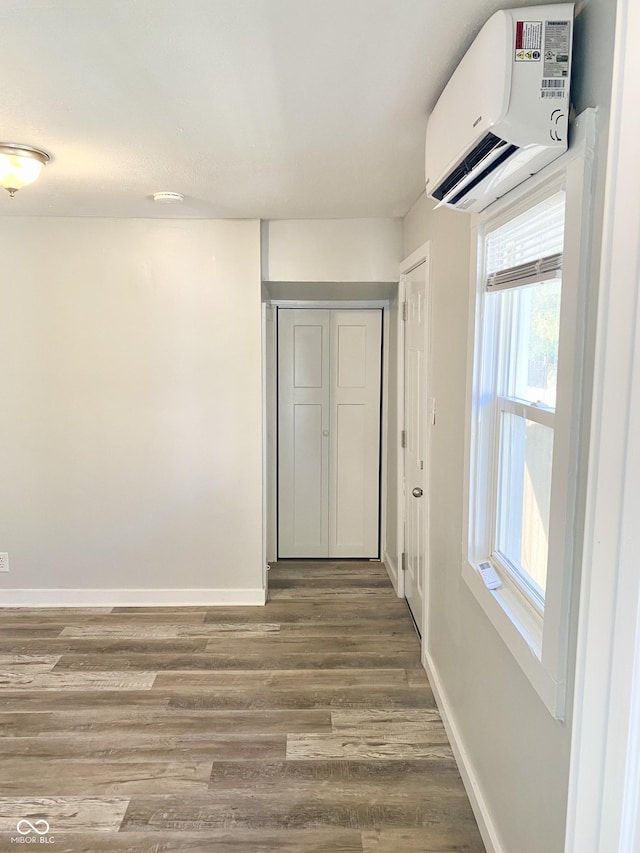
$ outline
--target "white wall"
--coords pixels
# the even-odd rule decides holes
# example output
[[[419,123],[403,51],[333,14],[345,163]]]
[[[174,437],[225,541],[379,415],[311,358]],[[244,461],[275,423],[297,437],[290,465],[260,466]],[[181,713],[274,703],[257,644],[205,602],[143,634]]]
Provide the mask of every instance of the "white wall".
[[[0,315],[2,414],[0,421],[0,549],[10,553],[11,573],[0,575],[0,589],[186,589],[259,590],[262,585],[261,370],[260,251],[259,222],[5,218],[0,227],[2,311]]]
[[[263,280],[277,282],[378,282],[397,281],[399,264],[402,258],[402,219],[328,219],[324,220],[276,220],[263,223]]]
[[[464,435],[469,288],[470,218],[464,214],[441,209],[437,211],[423,195],[404,220],[404,253],[406,257],[428,238],[432,248],[433,317],[433,387],[438,406],[438,420],[432,431],[430,581],[428,621],[428,647],[440,688],[497,837],[499,848],[506,853],[559,853],[564,847],[571,726],[554,720],[461,579]],[[592,0],[579,17],[576,27],[578,49],[574,56],[580,108],[597,104],[601,109],[601,127],[606,128],[614,23],[612,2]],[[602,70],[595,87],[596,75],[586,68],[596,53]],[[593,245],[592,256],[597,266],[599,235]],[[598,191],[598,206],[602,205],[602,191]],[[602,137],[600,147],[606,147],[606,136]]]
[[[446,700],[507,853],[557,853],[564,830],[570,731],[552,718],[460,577],[463,536],[463,476],[469,281],[470,217],[446,210],[432,211],[432,203],[423,197],[405,218],[407,256],[428,237],[432,247],[432,296],[433,300],[432,381],[438,409],[437,424],[432,428],[431,473],[430,577],[428,622],[428,648]]]

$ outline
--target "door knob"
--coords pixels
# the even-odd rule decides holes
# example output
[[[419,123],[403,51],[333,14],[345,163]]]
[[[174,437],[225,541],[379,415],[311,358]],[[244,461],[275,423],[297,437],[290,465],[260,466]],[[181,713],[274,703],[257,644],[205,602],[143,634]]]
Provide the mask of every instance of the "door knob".
[[[421,497],[423,495],[423,491],[420,487],[416,487],[412,489],[412,495],[417,498]]]
[[[323,430],[322,431],[322,435],[326,437],[329,436],[329,430],[327,429]]]

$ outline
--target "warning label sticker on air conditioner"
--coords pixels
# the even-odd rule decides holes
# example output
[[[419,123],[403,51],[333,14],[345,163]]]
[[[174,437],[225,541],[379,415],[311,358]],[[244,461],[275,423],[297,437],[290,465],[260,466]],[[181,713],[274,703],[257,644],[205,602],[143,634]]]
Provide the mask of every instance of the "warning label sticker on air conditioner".
[[[570,64],[570,21],[546,21],[544,31],[544,48],[543,77],[541,81],[540,99],[563,99],[568,97],[569,93],[568,83]]]
[[[545,25],[544,40],[544,59],[543,78],[562,78],[568,76],[569,68],[570,21],[546,21]]]
[[[542,22],[538,21],[516,21],[515,44],[515,61],[539,61],[541,58],[542,36]]]

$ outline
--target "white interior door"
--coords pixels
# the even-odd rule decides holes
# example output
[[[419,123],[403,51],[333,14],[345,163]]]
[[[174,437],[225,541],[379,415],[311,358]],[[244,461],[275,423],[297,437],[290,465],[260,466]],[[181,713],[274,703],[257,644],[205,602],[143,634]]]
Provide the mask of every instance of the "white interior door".
[[[377,558],[379,551],[380,402],[381,398],[381,310],[278,309],[278,556],[285,558],[344,557]]]
[[[278,552],[280,557],[328,557],[328,515],[329,485],[328,464],[330,411],[329,359],[330,312],[326,310],[278,309]]]
[[[405,435],[404,469],[405,521],[405,595],[417,626],[422,631],[423,619],[428,501],[427,476],[427,403],[428,389],[426,341],[427,322],[426,261],[406,275],[405,284],[406,313],[405,334],[405,411],[404,415]]]
[[[381,310],[332,310],[331,315],[331,400],[329,499],[329,557],[378,557],[380,446],[381,332]]]

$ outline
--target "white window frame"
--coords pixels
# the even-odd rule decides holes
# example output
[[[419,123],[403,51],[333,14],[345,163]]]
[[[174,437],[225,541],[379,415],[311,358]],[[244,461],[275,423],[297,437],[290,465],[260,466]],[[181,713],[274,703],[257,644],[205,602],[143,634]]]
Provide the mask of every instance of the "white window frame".
[[[498,553],[498,527],[500,495],[498,475],[500,465],[502,412],[506,412],[549,428],[555,432],[555,409],[537,405],[507,393],[507,389],[512,383],[505,373],[513,371],[514,365],[505,356],[505,352],[510,352],[513,335],[521,335],[523,316],[514,321],[513,288],[501,288],[500,290],[506,298],[505,289],[512,290],[512,299],[499,305],[492,297],[494,317],[489,322],[492,350],[488,353],[479,337],[481,386],[493,400],[490,414],[477,433],[477,446],[480,453],[487,453],[486,461],[488,489],[492,499],[488,508],[491,515],[476,511],[475,520],[481,519],[482,530],[478,530],[479,538],[475,542],[477,563],[487,558],[505,574],[504,580],[528,600],[536,615],[542,618],[544,611],[544,593],[538,590],[534,580],[526,578],[526,573],[511,563],[507,556]],[[533,197],[534,201],[525,206],[525,210],[564,189],[564,173],[548,181]],[[488,231],[495,229],[497,217],[489,217],[478,230],[478,244],[480,250]],[[555,271],[539,281],[552,280],[558,276]],[[481,285],[485,282],[484,259],[479,259],[483,270]],[[483,330],[487,325],[489,315],[483,316]],[[513,217],[511,205],[505,221]],[[481,297],[484,303],[485,291],[483,286]],[[554,518],[552,505],[549,520]],[[490,229],[483,227],[490,224],[494,227]],[[501,224],[505,217],[500,217]]]
[[[585,346],[588,314],[589,250],[593,188],[596,112],[588,109],[574,122],[571,149],[558,160],[473,219],[469,340],[474,344],[469,348],[465,472],[465,532],[462,574],[465,582],[555,719],[564,719],[570,610],[575,593],[573,584],[576,528],[584,498],[580,464],[583,458],[586,415],[583,404]],[[486,496],[496,494],[496,442],[488,439],[484,423],[479,423],[480,401],[490,385],[493,396],[495,357],[487,358],[483,344],[485,321],[485,287],[482,237],[489,222],[492,229],[522,213],[563,187],[566,193],[565,232],[563,255],[560,338],[557,382],[559,391],[554,418],[554,445],[548,568],[544,606],[525,595],[508,572],[495,565],[503,585],[492,592],[484,585],[478,565],[489,558],[496,501]],[[538,421],[544,412],[542,408],[535,413]]]

